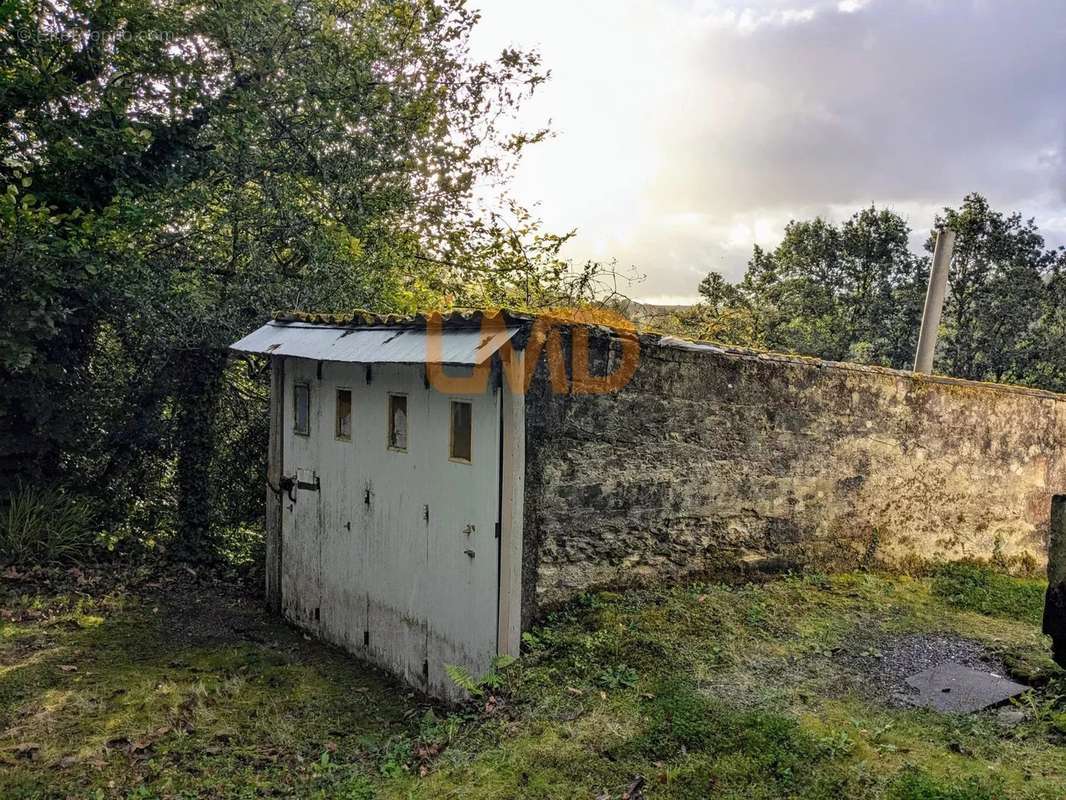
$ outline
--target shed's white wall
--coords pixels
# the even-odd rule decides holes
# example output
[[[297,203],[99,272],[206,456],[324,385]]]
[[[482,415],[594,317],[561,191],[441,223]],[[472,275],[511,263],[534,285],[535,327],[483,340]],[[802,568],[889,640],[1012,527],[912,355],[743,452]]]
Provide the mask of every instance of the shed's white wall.
[[[501,414],[505,390],[489,388],[483,395],[448,396],[426,387],[422,365],[372,365],[367,383],[367,366],[322,362],[299,359],[286,359],[284,474],[307,481],[318,479],[321,491],[297,490],[297,500],[283,502],[282,603],[285,614],[298,624],[401,675],[412,684],[439,696],[455,696],[456,690],[444,671],[445,664],[458,664],[479,675],[487,670],[497,652],[516,648],[518,633],[502,623],[498,593],[500,560],[511,566],[501,553],[495,527],[500,515]],[[472,464],[449,460],[450,400],[463,399],[472,403]],[[393,451],[387,444],[387,399],[390,392],[407,395],[408,451]],[[305,438],[294,433],[293,385],[302,380],[311,385],[311,434]],[[352,390],[352,441],[338,440],[335,435],[336,389]],[[508,547],[521,538],[520,518],[508,524]],[[510,402],[506,415],[513,426],[516,403]],[[524,441],[523,430],[504,441]]]

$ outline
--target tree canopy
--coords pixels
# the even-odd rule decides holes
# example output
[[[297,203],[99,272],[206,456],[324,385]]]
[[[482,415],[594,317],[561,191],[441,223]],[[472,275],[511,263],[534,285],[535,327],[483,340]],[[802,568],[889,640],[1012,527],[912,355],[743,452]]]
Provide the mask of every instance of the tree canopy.
[[[697,335],[731,343],[910,370],[915,353],[936,230],[948,226],[957,233],[935,365],[938,372],[971,379],[1013,382],[1063,391],[1066,366],[1061,347],[1064,313],[1063,269],[1066,265],[1064,251],[1047,248],[1033,221],[994,210],[983,196],[971,193],[958,208],[947,208],[936,219],[921,256],[910,251],[911,227],[892,210],[868,207],[837,226],[821,218],[788,223],[781,243],[771,251],[755,246],[743,279],[734,285],[713,271],[700,284],[701,303],[679,323]]]
[[[106,525],[177,529],[188,551],[211,550],[211,530],[254,517],[261,503],[259,469],[265,428],[252,409],[263,401],[262,375],[226,362],[224,347],[275,309],[404,311],[480,298],[546,302],[583,285],[584,270],[572,277],[557,251],[566,237],[545,234],[522,207],[512,206],[511,223],[479,211],[478,197],[503,184],[522,148],[545,133],[513,131],[513,111],[546,77],[535,53],[507,49],[491,62],[472,58],[468,38],[478,16],[460,0],[229,0],[207,5],[179,0],[13,0],[5,5],[0,45],[0,259],[6,279],[0,286],[0,383],[0,471],[8,481],[20,478],[72,484],[94,499]],[[239,487],[220,496],[219,485]]]

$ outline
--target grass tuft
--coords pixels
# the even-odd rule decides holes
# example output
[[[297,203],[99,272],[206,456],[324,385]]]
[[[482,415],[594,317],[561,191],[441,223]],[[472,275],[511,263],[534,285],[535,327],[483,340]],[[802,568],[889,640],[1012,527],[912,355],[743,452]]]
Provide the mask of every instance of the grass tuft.
[[[933,582],[933,593],[956,608],[972,611],[990,616],[1014,620],[1023,620],[1035,625],[1040,624],[1043,611],[1046,582],[1034,579],[1014,578],[998,572],[986,565],[965,562],[955,562],[940,566],[936,571]]]
[[[84,559],[88,554],[95,539],[90,523],[91,511],[85,503],[61,491],[40,489],[27,484],[21,484],[0,502],[0,560],[18,564],[68,562]]]
[[[889,800],[998,800],[1003,796],[1001,788],[991,786],[972,777],[959,784],[955,784],[942,781],[921,770],[910,768],[905,770],[893,783],[889,792]]]

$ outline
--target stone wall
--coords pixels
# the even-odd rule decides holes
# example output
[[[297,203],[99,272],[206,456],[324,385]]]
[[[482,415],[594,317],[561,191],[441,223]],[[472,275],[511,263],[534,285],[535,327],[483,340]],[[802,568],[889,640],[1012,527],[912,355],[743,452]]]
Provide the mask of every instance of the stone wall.
[[[523,571],[525,619],[590,587],[757,567],[843,568],[864,564],[898,565],[912,559],[1030,555],[1039,565],[1045,562],[1052,495],[1066,492],[1066,466],[1059,450],[1066,437],[1065,399],[1049,393],[871,368],[689,344],[642,335],[639,368],[621,391],[597,395],[561,395],[551,392],[542,363],[527,396],[527,462]],[[602,339],[594,346],[593,364],[603,369],[606,345]]]

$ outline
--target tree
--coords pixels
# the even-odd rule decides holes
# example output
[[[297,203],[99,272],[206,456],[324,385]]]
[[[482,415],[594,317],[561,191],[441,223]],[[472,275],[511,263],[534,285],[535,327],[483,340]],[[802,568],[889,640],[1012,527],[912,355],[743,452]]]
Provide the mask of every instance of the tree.
[[[466,41],[478,17],[459,0],[378,2],[367,0],[229,0],[204,6],[176,0],[82,0],[61,6],[39,0],[15,0],[0,48],[0,175],[8,188],[0,255],[11,281],[0,300],[22,327],[0,339],[0,379],[13,390],[1,403],[0,440],[10,441],[5,478],[33,467],[37,477],[94,487],[110,508],[137,497],[136,478],[147,470],[175,489],[179,543],[191,555],[210,548],[216,495],[219,398],[235,376],[225,366],[224,347],[275,308],[334,310],[362,307],[401,310],[429,304],[467,284],[478,265],[464,254],[484,244],[474,201],[480,183],[501,177],[522,148],[541,133],[505,135],[499,123],[544,78],[535,55],[508,49],[492,63],[471,60]]]
[[[698,313],[705,324],[700,333],[735,343],[820,356],[824,358],[901,366],[912,356],[927,267],[908,251],[909,227],[896,213],[871,207],[857,213],[839,227],[821,219],[789,222],[781,243],[770,253],[756,245],[742,282],[733,286],[713,272],[700,284],[701,302]]]
[[[697,335],[723,333],[726,341],[829,358],[909,369],[913,362],[928,279],[930,256],[918,257],[909,251],[910,226],[895,212],[870,206],[837,227],[821,219],[788,223],[781,244],[769,253],[756,245],[743,280],[733,286],[713,272],[699,285],[703,301],[687,323]],[[946,225],[957,233],[936,361],[936,371],[977,380],[1007,381],[1060,390],[1066,386],[1066,361],[1061,354],[1066,321],[1066,250],[1048,251],[1034,221],[992,210],[984,196],[970,193],[958,209],[948,208],[935,220],[934,231]],[[931,254],[936,238],[931,232],[925,248]],[[741,327],[722,324],[740,318],[746,321]]]
[[[1036,311],[1036,319],[1029,330],[1017,343],[1020,354],[1018,362],[1005,378],[1057,392],[1066,392],[1066,249],[1061,249],[1051,255],[1054,259],[1047,282]]]
[[[1054,254],[1048,252],[1033,220],[1023,221],[1019,213],[1007,215],[992,210],[984,197],[971,193],[958,209],[946,208],[935,225],[946,225],[957,233],[949,276],[949,289],[944,311],[944,335],[938,347],[938,369],[959,377],[999,381],[1018,371],[1026,340],[1040,316],[1046,276],[1054,263]],[[931,235],[926,245],[927,250],[932,251],[936,239]]]

